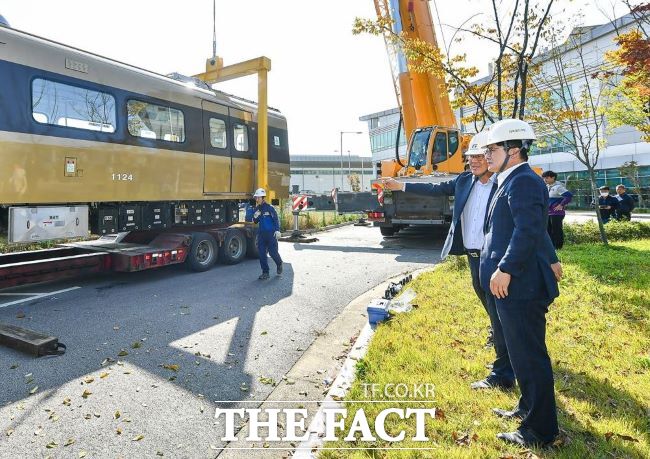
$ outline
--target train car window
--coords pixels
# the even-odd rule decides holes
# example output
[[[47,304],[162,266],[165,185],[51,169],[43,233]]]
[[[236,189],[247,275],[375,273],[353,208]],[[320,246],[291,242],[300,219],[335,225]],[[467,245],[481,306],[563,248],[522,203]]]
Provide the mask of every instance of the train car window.
[[[234,124],[233,132],[234,136],[235,148],[238,151],[242,151],[244,152],[249,150],[248,133],[247,126],[240,124]]]
[[[223,149],[227,148],[226,130],[226,126],[225,121],[220,119],[210,118],[209,122],[210,134],[210,142],[212,147]]]
[[[128,124],[128,129],[130,134],[136,137],[173,142],[181,143],[185,141],[185,132],[184,115],[182,111],[169,107],[157,105],[142,101],[136,100],[127,100]]]
[[[32,115],[34,120],[39,123],[83,129],[87,130],[111,133],[115,132],[116,120],[115,98],[111,94],[38,78],[32,81]]]

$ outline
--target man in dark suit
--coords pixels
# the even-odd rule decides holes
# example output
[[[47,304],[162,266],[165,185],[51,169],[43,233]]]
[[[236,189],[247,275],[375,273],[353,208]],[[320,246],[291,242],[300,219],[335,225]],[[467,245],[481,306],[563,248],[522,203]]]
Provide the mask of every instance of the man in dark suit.
[[[551,267],[554,259],[546,248],[548,235],[546,229],[548,202],[548,194],[544,182],[527,164],[527,153],[536,137],[530,125],[522,120],[508,119],[493,124],[489,129],[486,155],[489,170],[497,174],[498,189],[491,201],[485,223],[485,240],[480,257],[480,281],[487,294],[487,303],[494,303],[510,358],[521,392],[519,404],[513,411],[495,410],[497,415],[522,419],[517,431],[497,434],[500,439],[523,446],[551,444],[559,432],[557,419],[552,368],[545,341],[546,322],[545,315],[550,304],[559,294],[557,280]]]
[[[448,234],[441,253],[441,258],[445,259],[448,255],[467,255],[474,290],[485,309],[490,319],[496,356],[491,372],[485,379],[472,383],[472,389],[507,388],[513,387],[515,379],[494,304],[486,301],[486,292],[481,286],[479,280],[479,257],[484,238],[483,230],[485,215],[489,201],[496,189],[493,173],[488,171],[484,150],[481,146],[487,133],[483,132],[471,138],[469,150],[464,154],[468,160],[470,169],[451,180],[437,184],[427,183],[411,183],[389,179],[384,180],[384,187],[393,191],[401,191],[423,195],[440,195],[455,196],[452,221]],[[556,257],[554,268],[561,273],[561,267]],[[550,238],[547,247],[554,254]]]

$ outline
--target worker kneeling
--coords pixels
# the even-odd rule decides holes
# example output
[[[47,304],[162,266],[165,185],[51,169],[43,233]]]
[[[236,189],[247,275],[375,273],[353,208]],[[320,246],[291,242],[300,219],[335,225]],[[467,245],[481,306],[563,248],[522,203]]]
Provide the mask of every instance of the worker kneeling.
[[[280,275],[283,270],[283,263],[278,251],[278,240],[280,236],[280,228],[278,216],[276,210],[269,204],[265,200],[266,192],[262,187],[255,191],[254,196],[256,203],[255,211],[253,215],[253,221],[259,225],[258,230],[257,245],[262,273],[259,277],[260,280],[269,279],[269,266],[267,256],[267,251],[277,266],[277,274]]]

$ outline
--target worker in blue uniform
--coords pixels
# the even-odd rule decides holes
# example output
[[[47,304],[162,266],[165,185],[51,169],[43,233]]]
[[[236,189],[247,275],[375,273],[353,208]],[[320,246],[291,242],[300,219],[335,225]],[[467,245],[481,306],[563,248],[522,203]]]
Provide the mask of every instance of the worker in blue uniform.
[[[265,188],[260,188],[255,191],[254,196],[256,203],[255,211],[253,215],[253,222],[258,224],[257,246],[262,273],[259,277],[261,281],[269,278],[269,266],[267,256],[267,252],[275,262],[277,269],[277,275],[281,275],[283,270],[283,263],[278,250],[278,240],[281,234],[278,216],[275,208],[265,201],[266,193]]]

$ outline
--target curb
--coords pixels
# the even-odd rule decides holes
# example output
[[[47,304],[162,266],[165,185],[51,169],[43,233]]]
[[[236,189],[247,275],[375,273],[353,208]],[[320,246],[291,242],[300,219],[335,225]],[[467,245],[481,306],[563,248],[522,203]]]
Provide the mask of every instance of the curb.
[[[346,226],[350,226],[357,222],[354,221],[346,222],[334,225],[329,225],[324,227],[304,230],[300,230],[302,234],[313,234],[323,232],[342,227]],[[282,232],[282,237],[286,237],[290,236],[293,231],[291,230]]]
[[[355,375],[354,367],[357,359],[365,355],[372,330],[369,325],[366,309],[367,304],[373,299],[382,296],[388,284],[410,274],[415,278],[424,273],[435,269],[435,265],[413,271],[405,271],[384,281],[350,301],[325,327],[264,401],[257,408],[261,409],[278,407],[277,402],[291,400],[308,410],[307,424],[310,428],[305,431],[310,437],[308,450],[298,443],[280,442],[265,446],[258,442],[248,442],[244,439],[248,434],[248,422],[236,434],[238,441],[227,443],[218,454],[220,459],[277,458],[286,458],[294,454],[307,454],[299,457],[317,457],[310,454],[312,449],[316,452],[323,443],[318,444],[318,433],[315,434],[317,441],[312,443],[314,432],[317,427],[316,417],[324,403],[331,407],[334,400],[331,395],[344,397]],[[328,386],[323,385],[324,377],[331,377],[335,382]],[[358,336],[352,344],[349,340],[352,335]]]

